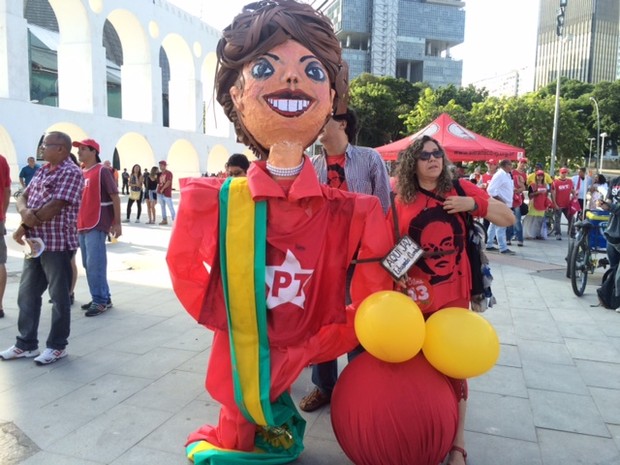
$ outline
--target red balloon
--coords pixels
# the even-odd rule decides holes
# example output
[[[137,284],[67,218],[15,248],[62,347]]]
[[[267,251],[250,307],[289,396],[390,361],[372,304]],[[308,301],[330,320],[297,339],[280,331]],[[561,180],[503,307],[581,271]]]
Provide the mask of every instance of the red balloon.
[[[457,428],[458,416],[456,396],[448,379],[429,364],[421,353],[404,363],[386,363],[367,353],[362,353],[345,368],[339,378],[331,398],[331,419],[336,438],[349,459],[357,465],[437,465],[445,458],[451,447]]]

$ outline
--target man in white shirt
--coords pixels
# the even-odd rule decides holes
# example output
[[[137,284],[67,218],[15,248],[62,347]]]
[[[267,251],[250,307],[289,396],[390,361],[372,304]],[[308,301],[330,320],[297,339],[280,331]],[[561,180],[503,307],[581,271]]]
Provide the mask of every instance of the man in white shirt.
[[[583,211],[585,207],[585,202],[587,194],[592,186],[593,181],[591,177],[586,175],[586,167],[580,167],[578,173],[578,174],[572,177],[573,185],[579,202]]]
[[[515,190],[511,174],[512,168],[512,162],[506,159],[499,162],[499,168],[492,178],[488,186],[487,191],[490,196],[504,203],[511,209],[512,206],[514,190]],[[488,237],[486,247],[486,251],[496,251],[498,250],[494,245],[494,240],[497,239],[500,254],[515,255],[514,251],[508,249],[506,242],[506,227],[500,227],[491,222],[487,232]]]

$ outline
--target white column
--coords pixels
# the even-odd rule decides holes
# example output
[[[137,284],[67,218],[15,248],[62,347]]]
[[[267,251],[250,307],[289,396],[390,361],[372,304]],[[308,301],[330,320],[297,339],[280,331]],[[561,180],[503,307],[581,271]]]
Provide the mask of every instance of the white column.
[[[134,63],[121,66],[122,86],[122,117],[127,120],[152,123],[152,122],[161,123],[161,119],[155,119],[156,115],[156,107],[161,108],[161,86],[157,96],[154,91],[154,71],[151,63],[146,63],[142,64]]]
[[[198,104],[198,96],[200,96],[200,102],[202,102],[202,94],[200,81],[193,79],[170,79],[169,84],[169,125],[171,129],[175,129],[193,131],[200,130],[199,128],[202,117],[202,104]]]
[[[24,101],[30,101],[30,88],[28,50],[27,22],[23,17],[23,0],[0,1],[0,97]]]
[[[105,48],[100,45],[95,45],[95,38],[89,42],[73,43],[60,43],[58,51],[58,81],[59,107],[69,110],[100,115],[107,115],[107,93]]]

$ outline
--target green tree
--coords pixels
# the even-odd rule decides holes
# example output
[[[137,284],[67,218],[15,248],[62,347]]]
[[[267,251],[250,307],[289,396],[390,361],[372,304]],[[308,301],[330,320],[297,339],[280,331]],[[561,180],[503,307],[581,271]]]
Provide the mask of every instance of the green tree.
[[[360,129],[358,139],[359,145],[379,146],[402,137],[404,129],[404,123],[399,116],[408,113],[417,103],[421,93],[429,85],[422,83],[411,83],[403,79],[398,79],[391,77],[379,77],[365,73],[352,80],[350,87],[350,97],[349,104],[357,112],[360,123]]]
[[[394,134],[398,134],[402,123],[399,119],[396,109],[397,103],[390,89],[383,84],[370,82],[365,85],[350,88],[349,104],[356,112],[358,119],[358,137],[356,143],[360,145],[375,147],[383,145],[391,141]]]

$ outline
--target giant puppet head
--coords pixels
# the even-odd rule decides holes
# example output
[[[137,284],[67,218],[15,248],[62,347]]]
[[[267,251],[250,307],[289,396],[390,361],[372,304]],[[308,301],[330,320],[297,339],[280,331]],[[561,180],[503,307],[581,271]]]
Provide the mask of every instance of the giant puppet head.
[[[246,5],[243,10],[224,31],[217,47],[218,67],[216,75],[216,87],[217,99],[235,128],[239,141],[247,145],[262,159],[274,153],[274,147],[288,148],[290,153],[300,153],[315,140],[323,126],[333,112],[337,114],[346,111],[348,84],[348,70],[341,57],[341,47],[328,18],[308,5],[292,0],[265,0]]]

